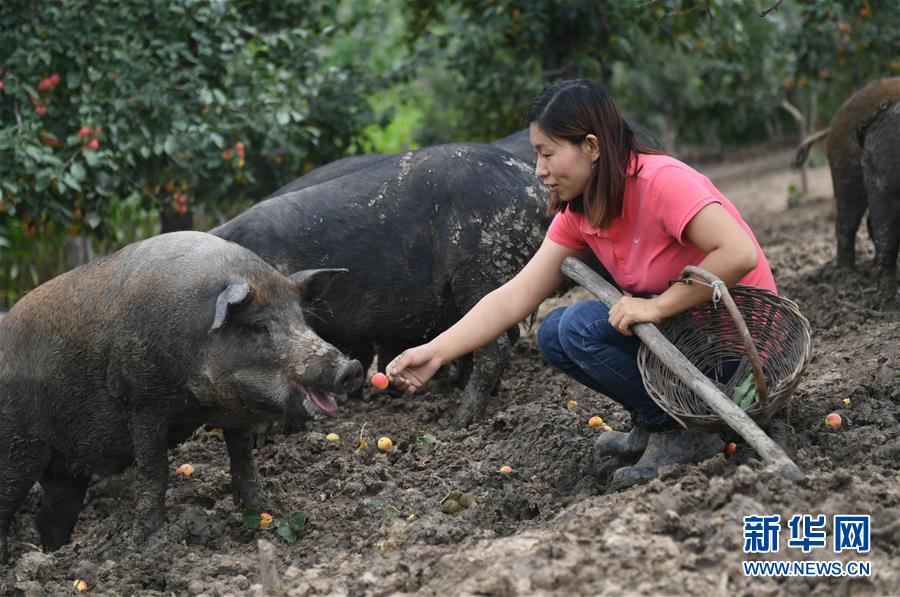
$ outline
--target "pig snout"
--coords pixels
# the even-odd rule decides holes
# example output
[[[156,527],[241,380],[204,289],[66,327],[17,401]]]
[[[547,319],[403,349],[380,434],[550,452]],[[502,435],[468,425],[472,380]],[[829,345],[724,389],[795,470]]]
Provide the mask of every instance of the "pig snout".
[[[364,375],[361,363],[357,359],[344,362],[338,366],[335,377],[333,387],[333,392],[341,394],[346,394],[351,392],[362,386],[364,379]]]

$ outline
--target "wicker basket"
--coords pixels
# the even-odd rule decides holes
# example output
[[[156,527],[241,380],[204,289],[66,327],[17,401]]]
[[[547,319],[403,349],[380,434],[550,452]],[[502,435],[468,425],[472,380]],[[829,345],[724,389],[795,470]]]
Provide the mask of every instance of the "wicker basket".
[[[659,328],[668,340],[730,399],[736,387],[756,370],[765,381],[756,401],[744,412],[759,424],[764,424],[777,412],[787,407],[803,372],[810,359],[811,347],[810,325],[795,303],[766,290],[749,286],[736,286],[729,292],[720,282],[718,286],[725,300],[730,296],[749,332],[749,338],[743,338],[740,332],[741,324],[735,320],[722,302],[709,301],[663,322]],[[730,427],[655,355],[643,343],[638,353],[638,364],[648,393],[660,407],[686,427],[709,431],[722,431]],[[759,356],[758,367],[754,367],[755,353]],[[706,274],[697,268],[690,269]]]

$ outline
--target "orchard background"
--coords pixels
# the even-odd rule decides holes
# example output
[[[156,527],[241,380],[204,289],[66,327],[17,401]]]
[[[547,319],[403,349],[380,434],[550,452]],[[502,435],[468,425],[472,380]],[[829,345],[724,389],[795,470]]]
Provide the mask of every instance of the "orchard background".
[[[78,0],[9,0],[0,5],[0,306],[9,306],[30,289],[60,272],[138,239],[169,230],[212,227],[308,170],[349,154],[390,152],[450,141],[490,141],[525,127],[522,116],[534,95],[551,80],[579,75],[602,79],[612,88],[628,117],[653,129],[676,154],[686,159],[710,159],[747,144],[792,142],[825,125],[840,102],[867,80],[900,73],[900,4],[892,0],[787,0],[762,17],[773,2],[717,0],[628,0],[620,2],[572,2],[568,0],[293,0],[260,4],[251,0],[149,0],[136,3]],[[796,203],[801,191],[783,190]]]

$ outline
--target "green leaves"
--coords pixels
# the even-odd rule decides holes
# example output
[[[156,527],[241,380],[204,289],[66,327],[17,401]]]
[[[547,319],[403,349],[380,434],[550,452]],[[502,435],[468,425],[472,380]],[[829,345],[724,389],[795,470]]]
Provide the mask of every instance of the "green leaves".
[[[296,512],[283,519],[276,519],[273,524],[276,530],[277,534],[289,543],[293,543],[297,541],[299,536],[305,528],[307,518],[305,514],[301,512]]]
[[[334,35],[320,33],[337,22],[330,0],[286,0],[278,3],[208,2],[97,3],[81,0],[39,5],[13,0],[13,8],[0,11],[0,81],[0,186],[18,185],[17,193],[4,192],[4,210],[34,223],[36,233],[22,239],[62,240],[76,223],[51,206],[54,201],[100,217],[97,233],[125,223],[105,220],[111,198],[139,193],[141,207],[154,212],[174,212],[174,192],[187,194],[192,210],[231,213],[233,206],[259,199],[300,174],[298,163],[324,163],[343,156],[372,118],[368,103],[370,77],[360,76],[352,54],[338,61],[323,45]],[[241,141],[247,150],[243,159],[225,160],[221,154]],[[0,288],[19,284],[5,277],[12,267],[0,272]],[[16,238],[6,230],[12,218],[3,218],[0,230],[5,239]],[[58,84],[40,84],[53,74],[59,77]],[[88,136],[78,133],[88,126]]]
[[[741,408],[745,410],[754,403],[755,403],[758,397],[758,391],[755,384],[754,376],[751,372],[745,380],[736,387],[732,395],[732,401]]]
[[[307,522],[307,516],[302,512],[295,512],[283,518],[263,517],[256,509],[251,508],[245,510],[242,514],[242,522],[245,527],[251,529],[266,528],[274,528],[276,533],[283,539],[289,543],[295,543],[304,530]]]

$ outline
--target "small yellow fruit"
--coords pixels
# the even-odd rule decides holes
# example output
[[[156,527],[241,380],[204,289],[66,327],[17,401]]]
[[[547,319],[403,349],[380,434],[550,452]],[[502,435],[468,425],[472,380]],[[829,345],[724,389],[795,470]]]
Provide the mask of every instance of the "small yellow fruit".
[[[378,439],[377,443],[377,447],[380,451],[385,453],[391,450],[393,446],[393,442],[390,438],[385,436]]]
[[[176,469],[176,473],[184,475],[184,476],[189,477],[193,474],[194,468],[191,464],[185,463],[180,466]]]
[[[260,516],[259,527],[265,527],[269,526],[272,522],[273,518],[271,514],[264,512],[259,515]]]
[[[73,586],[76,591],[80,593],[84,593],[88,591],[88,587],[86,582],[80,579],[78,579],[73,582]]]
[[[595,428],[603,425],[604,423],[601,417],[597,416],[592,416],[588,421],[588,427]]]
[[[513,469],[508,465],[504,465],[500,467],[499,472],[503,474],[507,474],[511,473]]]
[[[340,440],[340,438],[337,434],[332,432],[326,435],[326,440],[330,442],[336,442]]]
[[[851,399],[849,398],[844,398],[842,402],[846,405],[848,405],[848,407],[851,403]]]
[[[577,407],[577,401],[573,400],[569,400],[566,405],[569,410],[571,410]]]
[[[613,431],[613,428],[607,424],[603,424],[602,427],[603,430],[607,432]]]

